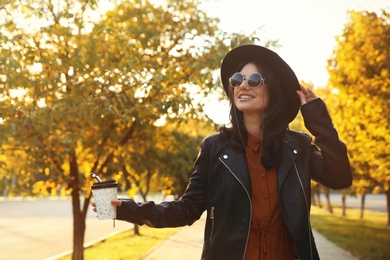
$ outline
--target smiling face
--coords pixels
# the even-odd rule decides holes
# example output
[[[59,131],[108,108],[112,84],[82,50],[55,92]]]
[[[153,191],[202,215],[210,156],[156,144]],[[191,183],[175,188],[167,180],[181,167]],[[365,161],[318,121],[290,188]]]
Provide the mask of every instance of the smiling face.
[[[248,81],[244,79],[244,82],[238,87],[234,87],[234,103],[238,110],[244,113],[244,117],[249,116],[257,116],[261,117],[262,111],[266,109],[268,105],[269,100],[268,91],[265,83],[256,88],[250,88],[248,85]],[[261,74],[258,67],[253,63],[247,63],[240,71],[244,76],[246,78],[256,72]]]

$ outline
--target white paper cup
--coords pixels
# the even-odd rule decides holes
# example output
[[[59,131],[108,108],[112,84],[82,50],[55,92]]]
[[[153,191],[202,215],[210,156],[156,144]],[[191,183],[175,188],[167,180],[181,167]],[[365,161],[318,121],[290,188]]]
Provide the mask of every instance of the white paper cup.
[[[114,219],[116,218],[116,207],[111,204],[112,199],[117,199],[117,191],[118,183],[115,181],[106,181],[93,184],[91,187],[95,203],[96,204],[97,216],[99,220]]]

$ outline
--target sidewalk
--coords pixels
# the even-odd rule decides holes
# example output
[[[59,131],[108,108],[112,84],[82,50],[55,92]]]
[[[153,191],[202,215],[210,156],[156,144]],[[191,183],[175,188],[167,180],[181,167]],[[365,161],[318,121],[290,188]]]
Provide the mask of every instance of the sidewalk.
[[[205,222],[205,215],[191,226],[187,226],[179,229],[176,233],[155,247],[144,256],[143,260],[158,260],[175,259],[196,260],[200,260],[201,256],[203,241],[203,234]],[[317,248],[320,254],[321,260],[356,260],[358,259],[348,252],[337,246],[313,230],[316,241]]]

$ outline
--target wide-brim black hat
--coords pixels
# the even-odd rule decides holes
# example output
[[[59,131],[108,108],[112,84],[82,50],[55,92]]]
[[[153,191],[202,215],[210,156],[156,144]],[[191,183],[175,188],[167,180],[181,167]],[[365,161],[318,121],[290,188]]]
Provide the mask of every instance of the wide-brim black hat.
[[[225,91],[229,96],[229,78],[236,72],[237,68],[242,62],[250,60],[259,60],[263,64],[271,69],[279,80],[285,96],[286,104],[286,113],[288,113],[289,123],[296,117],[300,107],[300,99],[295,91],[300,90],[300,84],[295,74],[288,64],[275,52],[261,46],[248,44],[240,46],[233,49],[226,55],[222,62],[221,69],[221,79]]]

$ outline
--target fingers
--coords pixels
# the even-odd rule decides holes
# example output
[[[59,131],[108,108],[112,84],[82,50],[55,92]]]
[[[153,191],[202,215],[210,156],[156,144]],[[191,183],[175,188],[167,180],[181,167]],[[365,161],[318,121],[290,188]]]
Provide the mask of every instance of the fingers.
[[[317,97],[313,91],[311,89],[307,88],[306,88],[302,85],[301,86],[300,84],[301,90],[305,96],[305,97],[308,102],[317,98]]]
[[[115,199],[111,201],[111,204],[115,206],[119,206],[119,208],[122,204],[122,201],[120,200]]]
[[[97,212],[96,207],[96,203],[95,202],[91,202],[91,206],[94,207],[91,209],[95,212]]]
[[[310,89],[306,88],[302,85],[300,85],[300,87],[301,91],[307,101],[308,97],[310,97],[313,93]]]
[[[300,85],[300,91],[297,91],[297,93],[300,99],[302,105],[306,104],[306,103],[316,99],[318,98],[312,90],[308,88],[306,88],[302,85]]]

